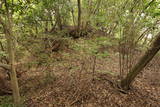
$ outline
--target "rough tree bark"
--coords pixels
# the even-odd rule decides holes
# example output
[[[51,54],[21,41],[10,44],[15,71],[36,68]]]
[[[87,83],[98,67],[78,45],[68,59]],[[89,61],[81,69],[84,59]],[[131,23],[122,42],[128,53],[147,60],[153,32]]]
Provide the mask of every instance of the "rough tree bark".
[[[160,32],[159,32],[156,37],[157,37],[153,43],[152,44],[151,48],[146,52],[144,56],[141,57],[141,58],[137,63],[130,71],[127,75],[126,78],[125,77],[122,81],[121,79],[121,84],[120,84],[122,89],[125,90],[129,90],[130,88],[131,83],[133,82],[135,78],[142,70],[152,59],[160,49]]]

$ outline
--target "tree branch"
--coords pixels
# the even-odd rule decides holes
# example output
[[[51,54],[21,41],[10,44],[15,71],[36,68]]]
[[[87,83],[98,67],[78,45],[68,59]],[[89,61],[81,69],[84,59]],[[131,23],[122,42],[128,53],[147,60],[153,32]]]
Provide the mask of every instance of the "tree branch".
[[[153,5],[151,4],[155,2],[155,0],[153,0],[151,1],[145,6],[144,10],[145,10],[151,5]]]
[[[4,34],[6,32],[8,32],[7,26],[4,22],[4,21],[0,15],[0,23],[2,26],[4,30]]]
[[[3,28],[5,26],[4,22],[1,16],[0,17],[0,24],[2,24]]]
[[[10,70],[10,65],[6,64],[0,63],[0,67],[1,67],[5,69]]]

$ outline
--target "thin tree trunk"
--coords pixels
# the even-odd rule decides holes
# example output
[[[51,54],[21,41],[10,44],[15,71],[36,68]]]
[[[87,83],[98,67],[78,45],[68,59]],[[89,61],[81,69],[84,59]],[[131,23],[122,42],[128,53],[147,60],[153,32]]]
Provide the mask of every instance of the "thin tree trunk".
[[[74,10],[73,9],[71,10],[72,18],[74,26],[76,25],[75,21]]]
[[[10,66],[11,69],[10,70],[11,83],[12,87],[13,95],[15,106],[19,106],[20,104],[20,96],[18,84],[17,75],[15,69],[15,59],[14,50],[13,46],[14,46],[13,40],[14,36],[13,38],[12,26],[12,22],[8,7],[8,4],[6,0],[4,0],[6,9],[7,21],[9,23],[5,24],[2,18],[0,16],[0,25],[1,23],[4,29],[5,34],[7,42],[8,50]]]
[[[56,7],[54,8],[55,12],[55,16],[56,20],[59,30],[62,30],[62,21],[59,11],[59,7]]]
[[[13,44],[14,46],[13,40],[12,42],[13,37],[11,29],[11,26],[9,29],[8,26],[6,30],[5,28],[5,33],[7,41],[8,50],[9,58],[10,65],[11,67],[10,72],[11,82],[13,94],[14,101],[15,105],[19,105],[20,103],[20,97],[18,84],[17,75],[15,69],[15,64],[14,53]],[[8,19],[8,24],[10,27],[10,19]],[[8,68],[7,65],[6,67]]]
[[[131,84],[134,80],[135,78],[143,69],[152,59],[160,49],[160,31],[157,35],[157,37],[153,43],[152,46],[145,54],[138,62],[131,70],[127,75],[126,78],[125,78],[121,81],[121,85],[120,83],[122,89],[125,90],[129,90]]]
[[[95,6],[95,9],[94,7],[92,11],[92,8],[88,8],[90,9],[88,15],[89,13],[88,18],[86,21],[85,25],[85,29],[89,28],[87,27],[90,26],[90,17],[95,15],[97,11],[98,11],[102,0],[98,0]],[[93,7],[91,5],[92,3],[93,2],[89,0],[89,7]]]
[[[102,0],[98,0],[100,1],[97,1],[97,4],[95,8],[92,13],[93,15],[96,14],[96,13],[98,10],[100,6]]]
[[[51,10],[49,11],[49,15],[50,25],[53,26],[54,26],[53,22],[52,13],[51,15]]]
[[[78,30],[77,28],[78,32],[78,35],[80,35],[81,22],[81,1],[79,0],[77,0],[78,10]]]
[[[49,24],[47,20],[45,23],[45,32],[48,32],[48,24]]]
[[[76,25],[75,20],[74,10],[72,6],[71,8],[71,11],[70,11],[72,15],[72,18],[74,26]],[[71,0],[69,0],[69,1],[71,5]]]

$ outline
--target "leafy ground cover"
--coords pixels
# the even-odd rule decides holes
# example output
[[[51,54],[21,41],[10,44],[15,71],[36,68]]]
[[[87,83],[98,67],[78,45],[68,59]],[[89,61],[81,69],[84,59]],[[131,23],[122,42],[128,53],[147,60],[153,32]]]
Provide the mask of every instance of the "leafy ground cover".
[[[70,39],[70,44],[69,49],[62,50],[58,52],[53,52],[50,56],[50,60],[54,60],[46,64],[43,64],[39,66],[30,65],[29,69],[19,78],[21,94],[23,102],[22,106],[33,107],[98,107],[117,107],[121,106],[126,107],[158,107],[160,104],[160,85],[159,81],[157,77],[159,73],[153,69],[159,65],[153,65],[155,61],[158,61],[159,56],[152,61],[145,69],[145,73],[140,74],[136,80],[133,87],[129,92],[125,93],[121,92],[122,91],[117,88],[116,84],[120,78],[119,77],[119,64],[118,51],[115,47],[119,44],[114,43],[115,40],[108,39],[107,37],[96,37],[92,38],[82,38],[75,40]],[[0,98],[1,106],[4,107],[12,107],[12,103],[8,103],[12,101],[10,96],[5,96]],[[33,58],[28,58],[28,63],[32,62]],[[32,57],[28,55],[27,57]],[[56,58],[57,60],[53,59]]]

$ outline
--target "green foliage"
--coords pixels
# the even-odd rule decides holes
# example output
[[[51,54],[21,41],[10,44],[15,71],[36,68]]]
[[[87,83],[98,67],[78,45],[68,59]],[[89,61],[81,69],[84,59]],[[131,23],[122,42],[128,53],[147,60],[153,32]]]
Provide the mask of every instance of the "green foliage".
[[[98,53],[96,56],[99,58],[107,58],[105,57],[110,56],[110,53],[108,51],[104,51],[103,53]]]
[[[110,55],[107,49],[103,49],[101,53],[101,50],[100,49],[102,46],[109,47],[115,44],[111,42],[110,39],[109,39],[106,37],[97,37],[97,38],[89,40],[78,40],[81,42],[76,43],[73,45],[73,49],[74,49],[80,52],[80,53],[84,53],[90,55],[94,55],[98,57],[99,58],[104,58]]]
[[[2,57],[6,57],[7,56],[6,52],[2,51],[0,51],[0,59]]]
[[[144,29],[151,27],[151,31],[154,33],[160,29],[157,25],[155,28],[155,23],[159,18],[160,9],[159,1],[156,0],[150,4],[150,1],[142,1],[140,0],[136,2],[132,0],[125,1],[121,0],[93,0],[91,3],[87,1],[82,1],[82,25],[85,26],[85,22],[89,21],[91,26],[94,30],[105,29],[105,33],[111,31],[113,38],[117,38],[120,40],[126,38],[133,38],[135,41]],[[44,49],[43,42],[36,39],[37,38],[41,38],[41,35],[37,34],[39,32],[43,33],[47,25],[49,32],[53,28],[56,23],[56,13],[57,11],[62,19],[62,25],[73,25],[73,20],[77,21],[77,1],[73,0],[16,0],[12,2],[12,0],[7,0],[10,11],[13,11],[13,16],[14,26],[13,30],[18,33],[15,34],[19,41],[26,45],[25,46],[29,48],[32,54],[40,56],[38,60],[43,63],[51,62],[53,61],[47,60],[50,56],[43,52],[47,51]],[[76,44],[72,47],[76,50],[79,50],[88,54],[97,55],[103,57],[109,56],[107,50],[103,51],[104,52],[99,52],[99,48],[103,46],[112,46],[116,44],[112,42],[106,37],[99,37],[94,40],[86,40],[84,43]],[[21,59],[25,53],[24,46],[18,46],[16,52],[17,59]],[[56,32],[58,32],[56,35],[60,37],[65,35],[65,31],[60,31],[56,29],[57,25],[55,27]],[[4,3],[0,11],[0,15],[1,13],[4,19],[5,12]],[[0,52],[0,56],[6,56],[5,52]],[[31,43],[35,41],[37,43]],[[116,26],[114,29],[114,24]],[[45,24],[48,23],[48,25]]]
[[[112,38],[104,37],[99,37],[95,39],[95,42],[99,45],[103,45],[112,46],[114,44],[110,41],[111,39]]]
[[[15,107],[13,103],[13,99],[12,96],[0,96],[0,107]],[[20,107],[26,107],[23,103],[23,101],[21,102],[22,104],[21,103]],[[24,97],[21,97],[21,99],[24,100]]]
[[[146,12],[150,14],[152,17],[157,18],[155,17],[159,18],[160,14],[160,4],[159,6],[160,2],[160,1],[159,2],[158,0],[153,2],[149,5],[151,6],[148,6],[148,9],[147,7]]]
[[[12,101],[12,97],[10,96],[0,96],[0,107],[14,107]]]
[[[11,16],[14,36],[13,41],[15,41],[17,45],[15,48],[15,56],[17,64],[25,62],[28,64],[23,64],[22,69],[36,67],[49,67],[53,65],[56,66],[55,62],[61,61],[58,55],[63,55],[63,57],[67,57],[66,59],[70,57],[80,59],[84,56],[84,58],[87,56],[94,56],[99,59],[108,59],[108,56],[111,54],[109,49],[115,47],[113,46],[118,46],[119,42],[123,43],[130,42],[134,42],[144,33],[147,28],[148,30],[140,40],[140,44],[144,41],[143,39],[146,35],[150,33],[154,35],[160,30],[159,24],[160,14],[160,0],[95,0],[81,0],[82,4],[81,11],[82,9],[81,25],[81,29],[85,31],[81,33],[85,33],[89,27],[92,31],[87,32],[94,38],[82,38],[69,42],[70,38],[65,38],[69,28],[69,32],[77,32],[77,23],[78,15],[77,0],[5,0],[8,2],[9,12]],[[0,107],[13,107],[12,100],[11,96],[2,96],[0,99]],[[55,78],[54,74],[51,74],[51,68],[46,68],[48,69],[41,72],[46,72],[45,79],[41,81],[45,84],[53,82]],[[7,21],[6,19],[7,12],[4,3],[0,0],[0,15],[6,24]],[[72,54],[62,51],[66,45],[71,45],[71,49],[75,50],[79,54],[72,57]],[[8,58],[8,54],[5,52],[0,50],[0,59],[4,57]],[[0,34],[5,32],[6,29],[0,23]],[[7,43],[5,39],[2,40],[6,52],[7,50]],[[117,75],[110,71],[98,71],[113,75]],[[58,19],[60,19],[63,30],[61,31],[58,26],[59,26]],[[140,50],[145,51],[149,45],[145,44]],[[71,68],[71,70],[76,71],[80,69],[76,66]],[[64,66],[70,66],[68,63]],[[69,25],[68,29],[64,28]],[[55,41],[59,41],[54,44]],[[93,35],[98,35],[96,37]],[[56,56],[57,52],[59,54]],[[147,44],[148,42],[146,38]]]

